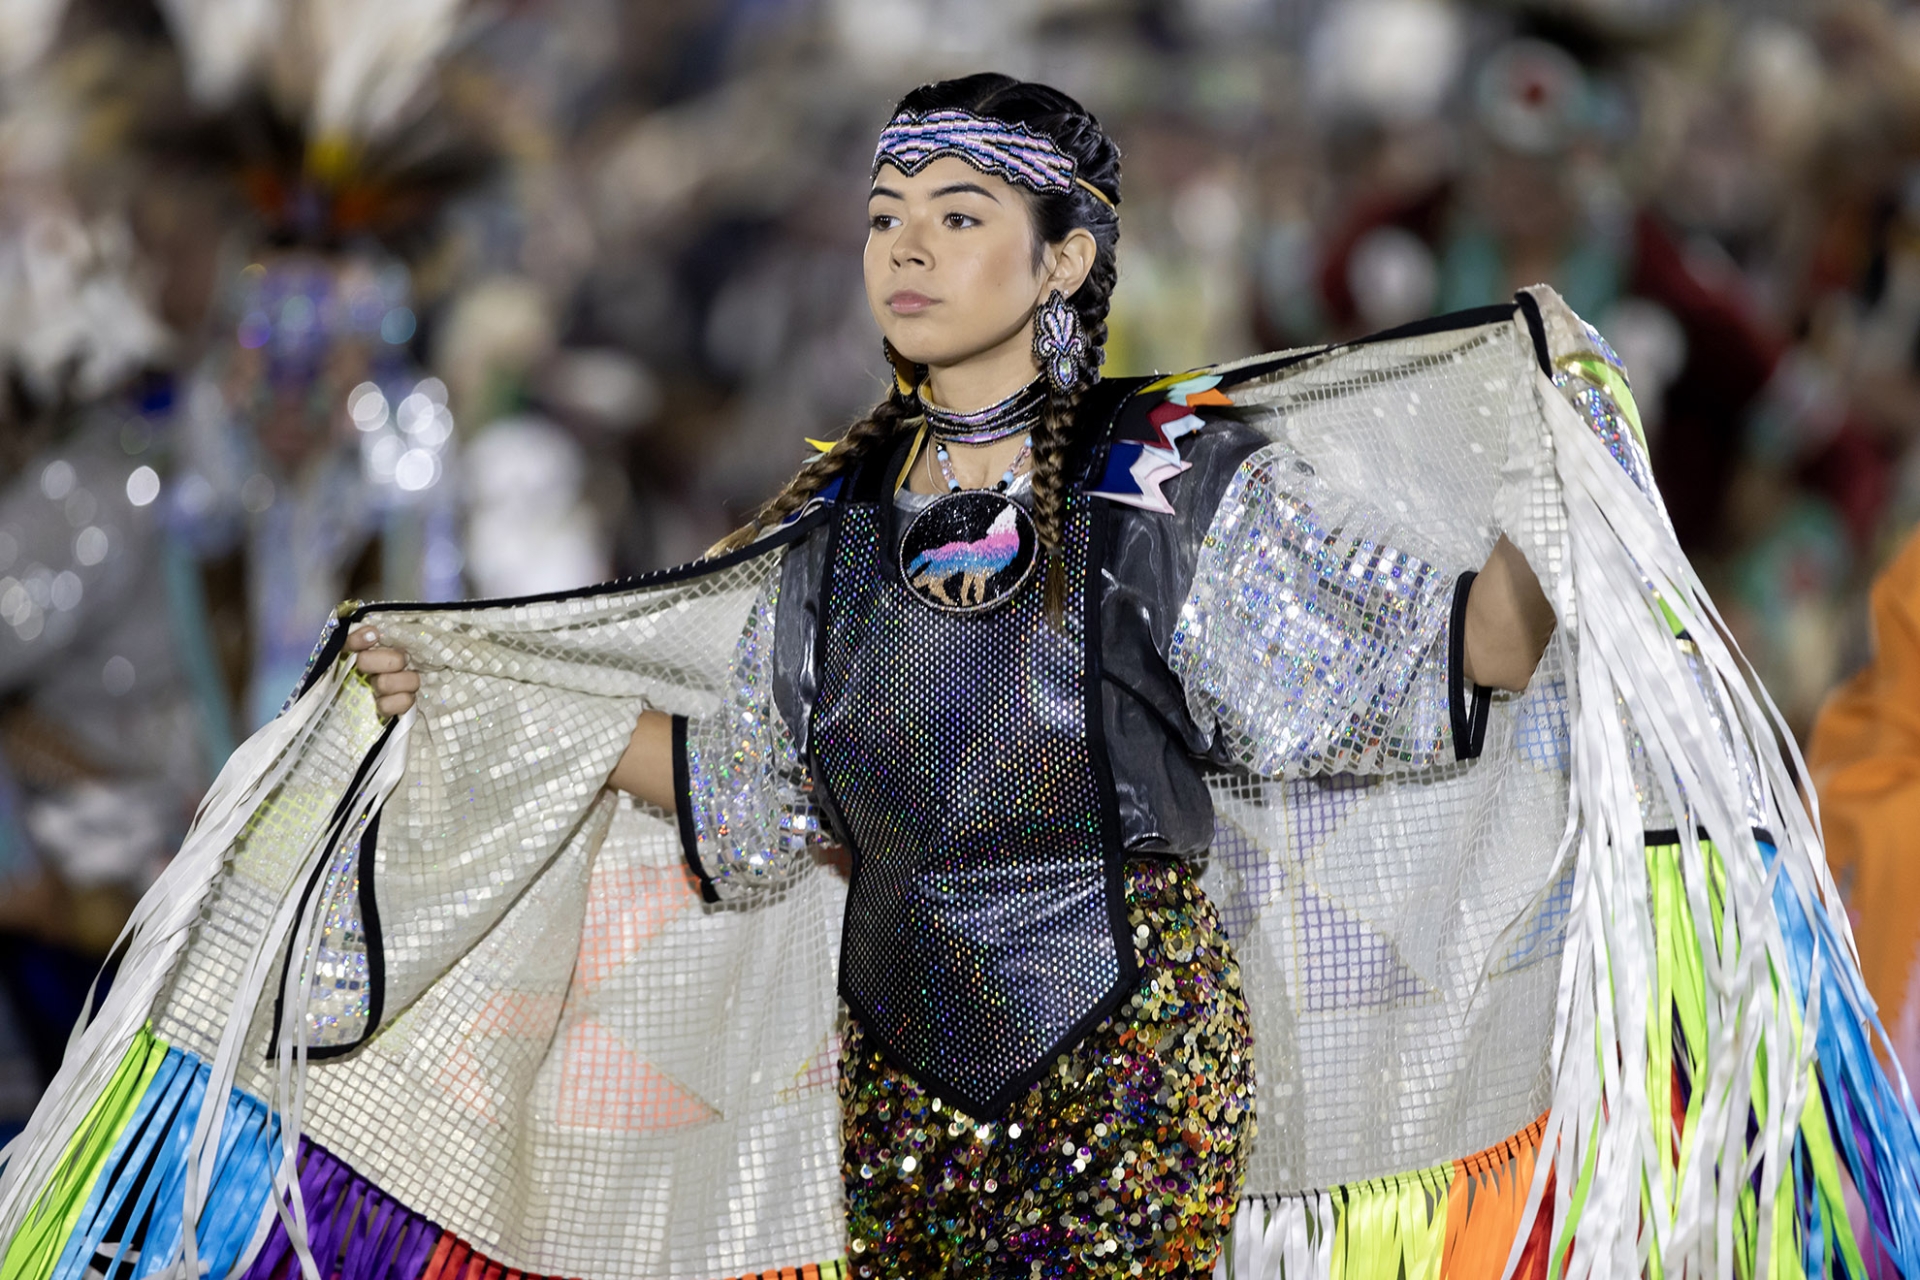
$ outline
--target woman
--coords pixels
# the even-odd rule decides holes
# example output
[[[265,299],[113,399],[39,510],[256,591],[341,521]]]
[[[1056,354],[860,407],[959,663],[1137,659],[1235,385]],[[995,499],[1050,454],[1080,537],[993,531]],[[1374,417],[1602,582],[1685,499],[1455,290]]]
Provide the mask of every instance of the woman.
[[[1644,485],[1644,449],[1616,358],[1548,292],[1362,344],[1145,382],[1098,378],[1119,205],[1116,149],[1082,108],[1046,87],[981,75],[912,92],[881,137],[870,196],[866,288],[899,376],[892,393],[704,564],[625,587],[450,610],[388,605],[348,639],[372,702],[328,641],[303,695],[224,786],[132,951],[117,985],[0,1190],[8,1279],[38,1280],[125,1250],[210,1271],[433,1280],[477,1270],[708,1276],[820,1258],[863,1276],[1205,1275],[1231,1227],[1237,1274],[1629,1274],[1657,1249],[1668,1274],[1850,1264],[1837,1162],[1843,1157],[1899,1249],[1911,1248],[1912,1117],[1853,1043],[1799,1047],[1816,997],[1822,1036],[1861,1036],[1853,971],[1823,912],[1805,819],[1777,804],[1779,756]],[[695,911],[658,856],[676,842],[708,906]],[[818,980],[839,937],[837,1040]],[[1556,612],[1529,563],[1543,565],[1574,635],[1549,651]],[[844,891],[818,859],[836,841],[853,854]],[[1811,1089],[1856,1126],[1830,1134]],[[269,1178],[242,1153],[283,1153]]]
[[[901,377],[895,391],[830,452],[802,472],[729,547],[800,511],[831,481],[898,476],[889,498],[902,536],[923,562],[938,547],[1016,529],[1007,554],[974,574],[917,574],[879,519],[857,550],[846,531],[831,550],[826,529],[787,549],[780,619],[823,612],[836,635],[822,638],[848,671],[829,672],[796,626],[786,696],[811,711],[816,791],[832,795],[859,856],[841,984],[852,1010],[841,1076],[849,1242],[879,1275],[1026,1273],[1030,1264],[1144,1274],[1207,1275],[1231,1221],[1251,1132],[1253,1067],[1240,975],[1190,864],[1205,854],[1213,823],[1197,765],[1208,736],[1170,696],[1165,639],[1186,584],[1157,573],[1171,559],[1191,563],[1219,498],[1241,464],[1268,441],[1250,428],[1220,425],[1194,444],[1164,512],[1117,506],[1108,529],[1104,587],[1091,589],[1086,503],[1074,474],[1110,411],[1097,386],[1107,313],[1117,268],[1119,150],[1079,104],[1047,88],[985,74],[914,91],[881,141],[869,202],[866,295]],[[1523,557],[1503,540],[1478,576],[1466,574],[1466,682],[1517,691],[1526,685],[1553,626],[1553,613]],[[1068,635],[1063,612],[1132,613],[1147,624],[1101,626],[1106,671],[1157,666],[1161,697],[1127,706],[1142,690],[1110,682],[1101,691],[1107,762],[1094,759],[1096,728],[1042,723],[1043,709],[980,686],[1019,680],[1038,698],[1081,698],[1079,639]],[[672,718],[644,712],[610,784],[664,810],[678,808]],[[1400,630],[1351,640],[1387,651],[1418,635],[1414,663],[1443,666],[1452,592],[1432,590]],[[371,627],[352,633],[383,714],[401,715],[420,685],[404,653],[378,646]],[[1009,913],[989,930],[912,898],[921,876],[981,876],[978,905]],[[858,787],[856,771],[951,716],[940,759]],[[1019,773],[1054,749],[1074,753],[1083,777],[1023,800],[1038,811],[1014,812]],[[930,926],[990,975],[982,981],[931,966],[902,930]],[[963,1043],[933,1048],[939,1027],[896,1008],[906,990],[934,986]],[[1073,830],[1098,828],[1098,776],[1111,769],[1120,804],[1119,851]],[[1133,1177],[1155,1189],[1138,1204],[1125,1194],[1078,1208],[1129,1152]],[[1170,1076],[1206,1077],[1195,1124],[1161,1088]],[[872,575],[841,607],[872,615],[837,617],[821,578]],[[883,1151],[916,1151],[914,1177],[876,1177]],[[994,495],[922,534],[950,494]],[[1016,1019],[968,1018],[967,1002],[1023,1004]],[[1120,859],[1125,906],[1103,902],[1106,861]],[[972,1122],[957,1141],[936,1097],[959,1103]],[[1060,900],[1084,902],[1084,918],[1052,928]],[[889,652],[874,628],[905,626],[912,639]],[[1175,932],[1194,940],[1172,958],[1153,941]],[[722,805],[692,798],[695,824],[712,823]],[[746,877],[728,865],[705,868],[721,884]],[[984,755],[1004,780],[962,768]],[[1132,999],[1143,987],[1170,991],[1151,1006]],[[1314,709],[1332,719],[1346,711],[1333,695]],[[1043,888],[1023,894],[1019,878],[1044,874]],[[1021,864],[1003,884],[986,866]]]

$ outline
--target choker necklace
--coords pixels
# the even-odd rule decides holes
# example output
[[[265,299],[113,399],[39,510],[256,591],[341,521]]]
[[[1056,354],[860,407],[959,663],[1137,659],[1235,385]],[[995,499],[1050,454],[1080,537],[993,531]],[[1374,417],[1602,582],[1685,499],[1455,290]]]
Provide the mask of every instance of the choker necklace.
[[[931,434],[939,441],[950,444],[977,445],[992,443],[1033,428],[1045,401],[1046,385],[1043,375],[996,404],[968,413],[956,413],[931,404],[922,395],[920,406]]]

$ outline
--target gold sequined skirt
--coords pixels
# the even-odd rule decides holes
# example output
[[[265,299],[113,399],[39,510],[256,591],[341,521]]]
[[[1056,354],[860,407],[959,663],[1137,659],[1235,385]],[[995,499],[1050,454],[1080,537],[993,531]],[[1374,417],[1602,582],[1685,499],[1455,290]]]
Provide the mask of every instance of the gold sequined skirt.
[[[1249,1017],[1236,959],[1192,868],[1181,862],[1136,860],[1125,867],[1126,901],[1140,962],[1140,981],[1130,1001],[1056,1061],[1052,1069],[996,1122],[984,1123],[956,1112],[866,1046],[858,1021],[848,1018],[840,1086],[850,1265],[860,1280],[942,1277],[1201,1277],[1209,1275],[1236,1208],[1254,1130],[1254,1080]]]

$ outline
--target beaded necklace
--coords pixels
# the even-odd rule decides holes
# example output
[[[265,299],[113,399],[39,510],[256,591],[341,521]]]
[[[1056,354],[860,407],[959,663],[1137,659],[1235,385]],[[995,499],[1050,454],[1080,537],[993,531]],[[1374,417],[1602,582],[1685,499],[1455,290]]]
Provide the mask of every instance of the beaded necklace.
[[[1011,487],[1020,468],[1030,457],[1032,440],[1030,432],[1020,450],[997,483],[993,487],[993,492],[1004,493]],[[947,484],[949,493],[960,493],[962,488],[953,469],[949,452],[944,441],[936,439],[934,445],[935,452],[941,473]]]
[[[979,445],[992,443],[1024,430],[1030,431],[1038,418],[1046,396],[1044,377],[1039,377],[999,402],[969,413],[953,412],[929,403],[922,396],[920,405],[930,432],[937,441],[952,444]]]

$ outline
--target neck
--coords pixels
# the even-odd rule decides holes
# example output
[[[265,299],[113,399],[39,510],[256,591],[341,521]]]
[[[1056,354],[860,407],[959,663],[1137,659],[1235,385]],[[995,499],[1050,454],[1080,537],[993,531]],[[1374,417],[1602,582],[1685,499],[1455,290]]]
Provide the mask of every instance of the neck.
[[[1040,372],[1033,357],[1031,327],[1029,323],[994,346],[951,365],[930,367],[924,393],[937,405],[952,412],[967,413],[990,406],[1014,394],[1033,380]]]

